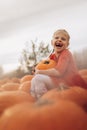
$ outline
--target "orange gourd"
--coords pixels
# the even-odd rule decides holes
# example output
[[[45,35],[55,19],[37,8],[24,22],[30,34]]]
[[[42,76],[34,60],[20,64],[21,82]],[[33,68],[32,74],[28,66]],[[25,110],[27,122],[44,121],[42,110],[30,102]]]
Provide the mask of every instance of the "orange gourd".
[[[6,91],[9,91],[18,90],[20,85],[19,83],[6,83],[2,85],[1,88]]]
[[[12,80],[11,81],[15,83],[20,83],[20,79],[15,77],[14,77],[10,79]]]
[[[9,107],[13,106],[13,105],[25,102],[35,102],[35,99],[29,94],[25,92],[21,91],[4,91],[0,93],[0,113],[1,115],[3,111]]]
[[[32,80],[32,78],[35,76],[33,75],[26,75],[21,78],[20,83],[21,83]]]
[[[38,101],[37,103],[33,104],[25,103],[19,104],[5,110],[5,111],[0,119],[0,130],[87,130],[87,116],[86,112],[84,112],[82,108],[76,104],[72,102],[64,100],[59,100],[58,102],[46,101]]]
[[[55,67],[56,63],[54,60],[48,59],[46,60],[42,60],[44,61],[39,62],[35,68],[41,70],[49,69]]]
[[[20,84],[19,90],[24,91],[28,93],[30,92],[31,82],[32,81],[25,81],[27,82],[22,82],[24,83]]]
[[[8,78],[4,78],[0,80],[0,86],[1,86],[10,81],[10,79]]]

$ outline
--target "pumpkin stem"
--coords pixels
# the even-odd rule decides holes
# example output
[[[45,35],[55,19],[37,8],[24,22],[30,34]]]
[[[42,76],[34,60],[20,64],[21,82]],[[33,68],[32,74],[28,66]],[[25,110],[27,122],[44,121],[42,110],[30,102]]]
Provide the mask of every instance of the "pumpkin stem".
[[[44,64],[49,64],[50,62],[51,61],[46,61],[48,60],[44,61]]]
[[[53,102],[51,101],[39,99],[35,104],[35,106],[42,106],[50,104],[53,104]]]
[[[65,85],[64,83],[60,83],[57,89],[60,91],[63,90],[69,89],[69,86]]]

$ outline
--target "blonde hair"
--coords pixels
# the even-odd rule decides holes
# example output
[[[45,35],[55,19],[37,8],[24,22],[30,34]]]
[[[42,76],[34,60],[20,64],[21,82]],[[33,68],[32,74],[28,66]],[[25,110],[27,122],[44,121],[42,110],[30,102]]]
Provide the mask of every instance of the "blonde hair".
[[[70,36],[68,32],[64,29],[58,29],[60,30],[56,30],[53,34],[53,38],[54,37],[56,33],[60,32],[65,34],[68,38],[68,40],[70,40]]]

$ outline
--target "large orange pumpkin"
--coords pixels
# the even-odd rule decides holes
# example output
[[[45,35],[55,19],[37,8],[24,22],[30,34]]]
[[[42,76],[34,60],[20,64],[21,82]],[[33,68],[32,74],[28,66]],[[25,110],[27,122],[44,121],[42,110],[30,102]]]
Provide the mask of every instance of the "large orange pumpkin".
[[[12,77],[14,78],[11,78],[11,81],[15,83],[20,83],[20,79],[16,77]]]
[[[3,111],[7,108],[13,105],[23,102],[34,102],[35,100],[31,95],[22,91],[4,91],[0,93],[0,113],[1,115]]]
[[[20,84],[19,90],[20,90],[24,91],[28,93],[30,92],[31,82],[32,81],[25,81],[27,82],[22,82],[24,83]]]
[[[59,90],[59,88],[56,88],[49,91],[42,96],[41,99],[49,99],[59,101],[59,99],[68,100],[70,100],[76,103],[82,107],[83,107],[86,112],[87,110],[87,90],[84,89],[80,87],[74,86],[72,87],[68,88],[70,89]]]
[[[32,78],[35,76],[33,75],[26,75],[21,78],[20,83],[21,83],[32,80]]]
[[[0,80],[0,88],[5,82],[2,80]]]
[[[0,80],[0,86],[6,83],[10,82],[10,79],[8,78],[4,78]]]
[[[64,100],[59,100],[57,104],[57,102],[46,101],[42,101],[33,105],[27,104],[29,103],[24,103],[17,105],[14,106],[6,110],[5,111],[0,119],[0,130],[87,130],[87,113],[83,111],[83,109],[76,104],[72,102]]]
[[[44,60],[40,62],[39,62],[35,68],[41,70],[49,69],[54,67],[56,64],[57,63],[53,60],[49,59],[45,60]]]
[[[1,88],[6,91],[9,91],[18,90],[20,85],[19,83],[6,83],[2,85]]]

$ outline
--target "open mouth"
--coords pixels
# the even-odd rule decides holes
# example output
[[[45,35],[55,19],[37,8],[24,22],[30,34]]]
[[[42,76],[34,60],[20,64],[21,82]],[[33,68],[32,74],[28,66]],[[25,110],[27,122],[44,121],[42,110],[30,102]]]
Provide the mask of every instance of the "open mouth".
[[[55,43],[56,47],[62,47],[64,45],[61,43],[56,43],[56,45]]]

